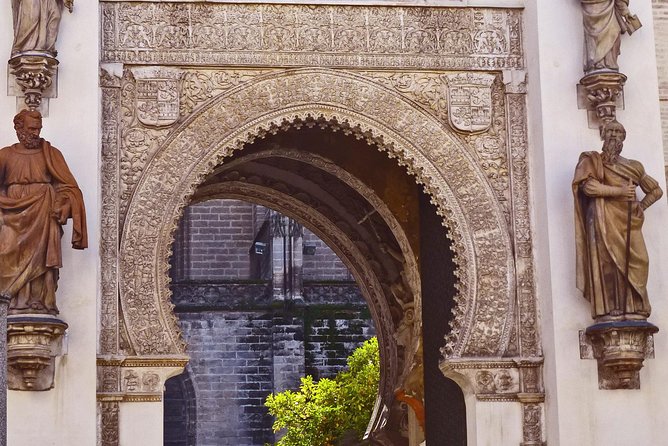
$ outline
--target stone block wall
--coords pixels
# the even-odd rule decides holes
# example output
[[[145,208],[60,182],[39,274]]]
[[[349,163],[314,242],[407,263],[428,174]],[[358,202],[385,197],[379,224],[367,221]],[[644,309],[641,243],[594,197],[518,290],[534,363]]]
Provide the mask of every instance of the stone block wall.
[[[215,300],[202,300],[201,296],[211,296],[211,285],[173,286],[175,308],[191,358],[187,373],[193,390],[189,396],[182,386],[170,382],[182,380],[181,376],[167,381],[165,399],[165,446],[228,446],[261,446],[275,441],[271,426],[273,421],[263,404],[269,393],[298,388],[300,379],[306,372],[318,378],[332,377],[345,368],[347,356],[364,341],[375,335],[375,330],[367,307],[356,286],[350,283],[338,285],[307,284],[304,289],[305,303],[298,306],[272,303],[269,285],[261,286],[265,293],[259,296],[260,285],[221,285],[222,290]],[[188,426],[188,417],[196,419],[194,430],[197,443],[187,443],[187,435],[174,426]],[[226,300],[224,295],[233,293],[234,297]],[[195,288],[208,288],[200,292]]]
[[[263,406],[264,399],[273,391],[272,340],[272,318],[270,313],[247,311],[231,312],[203,311],[178,314],[191,359],[189,369],[194,386],[197,411],[196,432],[197,446],[228,446],[261,445],[274,442],[271,427],[272,420]],[[165,399],[165,410],[171,409],[167,405],[170,400],[168,393]],[[166,419],[176,417],[166,411]],[[180,409],[172,408],[174,412]]]
[[[332,281],[351,280],[352,277],[345,265],[331,249],[326,244],[310,231],[306,229],[304,231],[304,247],[315,247],[315,254],[308,254],[306,249],[303,258],[303,267],[302,271],[304,280]]]
[[[176,235],[174,247],[173,267],[180,275],[173,278],[177,280],[195,280],[193,281],[247,279],[250,273],[249,251],[255,236],[255,206],[250,203],[234,200],[210,200],[205,202],[191,205],[186,210]]]

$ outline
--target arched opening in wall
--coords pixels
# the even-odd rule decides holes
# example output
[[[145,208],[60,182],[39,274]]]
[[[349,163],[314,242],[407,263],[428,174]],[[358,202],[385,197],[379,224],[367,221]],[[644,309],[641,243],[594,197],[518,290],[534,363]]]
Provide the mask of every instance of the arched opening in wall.
[[[274,441],[271,418],[263,403],[269,394],[299,387],[300,378],[307,374],[317,378],[332,378],[345,368],[347,358],[355,348],[375,335],[375,329],[366,303],[347,268],[332,250],[312,232],[297,222],[267,207],[238,199],[213,198],[193,203],[186,208],[176,233],[170,272],[173,301],[190,357],[188,379],[181,375],[168,380],[164,396],[165,424],[164,445],[176,446],[234,444],[240,446],[263,446]],[[185,378],[195,391],[185,394],[182,384]],[[193,415],[195,419],[192,435],[184,435]]]
[[[197,412],[195,391],[188,367],[182,374],[172,377],[165,382],[164,417],[164,446],[196,446],[196,432]]]
[[[337,126],[335,122],[320,122],[305,120],[264,135],[218,165],[198,187],[184,213],[186,219],[190,218],[194,208],[204,203],[244,200],[277,211],[313,232],[336,253],[355,279],[375,325],[381,351],[381,379],[376,407],[369,426],[369,437],[380,444],[418,446],[426,438],[428,442],[445,446],[466,444],[466,423],[462,391],[442,375],[438,367],[456,293],[455,266],[441,218],[416,181],[404,168],[381,152],[376,141]],[[271,248],[283,258],[289,243],[272,241],[276,231],[266,229],[263,237],[249,236],[244,245],[246,250],[252,247],[255,258],[249,261],[246,272],[259,300],[269,288],[271,296],[293,296],[300,283],[291,274],[281,275],[259,258],[263,249]],[[195,292],[192,288],[184,293],[209,304],[218,302],[218,289],[210,286]],[[179,313],[179,277],[185,277],[184,264],[172,259],[173,295]],[[187,322],[191,326],[214,331],[216,323],[200,319]],[[179,253],[186,229],[183,224],[177,233],[174,251]],[[210,363],[212,370],[222,362],[232,363],[234,355],[221,357]],[[259,235],[263,220],[249,211],[250,221],[254,221]],[[285,236],[293,231],[289,224],[275,224]],[[282,345],[278,352],[289,357],[292,353],[287,345]],[[191,363],[206,367],[207,361],[192,357]],[[304,363],[290,358],[285,361],[286,367]],[[181,318],[187,342],[191,343],[185,321]],[[292,254],[301,252],[303,268],[305,248],[292,250]],[[186,263],[194,266],[200,257],[191,257]],[[252,419],[261,420],[262,416],[256,414]],[[274,221],[270,216],[263,221]]]

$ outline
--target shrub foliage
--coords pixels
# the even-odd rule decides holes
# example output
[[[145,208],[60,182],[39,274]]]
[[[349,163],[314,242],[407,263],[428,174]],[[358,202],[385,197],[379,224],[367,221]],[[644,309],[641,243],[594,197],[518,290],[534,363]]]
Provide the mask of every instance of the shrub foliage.
[[[285,428],[284,436],[275,444],[279,446],[333,446],[344,436],[354,433],[360,441],[370,419],[377,393],[380,373],[380,364],[377,338],[373,337],[358,348],[347,359],[348,369],[340,373],[333,379],[324,378],[316,381],[310,375],[302,378],[299,390],[293,391],[289,390],[269,396],[265,403],[271,415],[275,417],[273,428],[275,433]]]

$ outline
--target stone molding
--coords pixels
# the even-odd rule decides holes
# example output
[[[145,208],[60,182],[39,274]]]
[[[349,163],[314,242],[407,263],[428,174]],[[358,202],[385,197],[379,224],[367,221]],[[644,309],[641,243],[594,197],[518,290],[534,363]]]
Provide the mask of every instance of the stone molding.
[[[285,67],[308,66],[361,68],[394,68],[481,70],[521,69],[525,66],[522,51],[521,13],[520,9],[393,7],[369,6],[259,4],[102,2],[102,62],[148,65],[213,65]]]

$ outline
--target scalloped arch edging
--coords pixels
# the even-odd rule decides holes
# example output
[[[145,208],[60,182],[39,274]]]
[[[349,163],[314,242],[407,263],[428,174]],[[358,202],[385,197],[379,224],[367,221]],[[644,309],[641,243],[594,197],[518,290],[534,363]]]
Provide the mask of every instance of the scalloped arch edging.
[[[130,342],[139,355],[182,353],[184,349],[170,297],[168,270],[174,231],[181,214],[197,187],[225,158],[259,137],[312,120],[324,121],[367,140],[406,168],[430,195],[452,238],[459,281],[453,323],[443,351],[449,357],[501,355],[508,343],[514,310],[514,270],[511,241],[501,208],[483,172],[466,146],[436,119],[402,96],[357,75],[326,69],[297,69],[258,77],[209,101],[173,132],[157,151],[143,172],[129,205],[120,245],[120,299]]]

